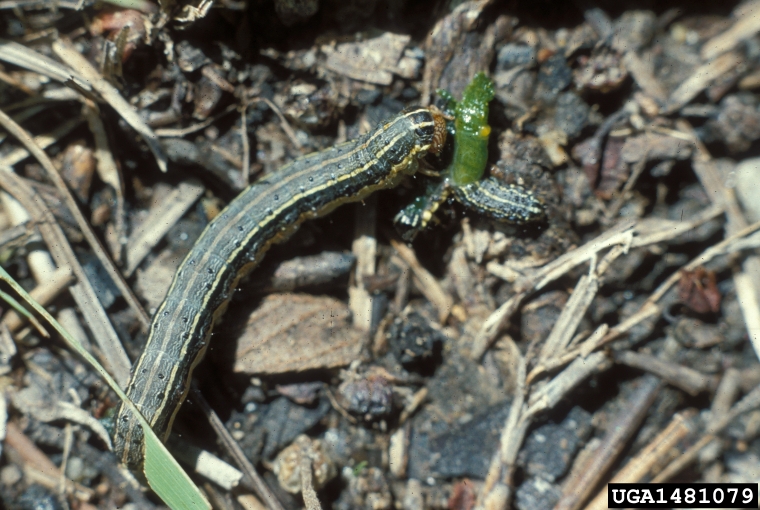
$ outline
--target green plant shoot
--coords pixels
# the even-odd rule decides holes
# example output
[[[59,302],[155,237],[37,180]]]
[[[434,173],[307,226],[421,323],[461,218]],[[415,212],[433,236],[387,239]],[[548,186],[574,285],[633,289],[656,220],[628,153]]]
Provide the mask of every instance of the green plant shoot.
[[[455,102],[449,93],[445,91],[438,91],[439,95],[448,103],[447,110],[453,109],[455,118],[454,153],[452,161],[447,171],[448,177],[453,185],[461,186],[477,182],[482,178],[488,158],[488,140],[492,129],[488,124],[489,103],[494,97],[494,89],[493,82],[482,72],[477,74],[464,90],[461,101]]]

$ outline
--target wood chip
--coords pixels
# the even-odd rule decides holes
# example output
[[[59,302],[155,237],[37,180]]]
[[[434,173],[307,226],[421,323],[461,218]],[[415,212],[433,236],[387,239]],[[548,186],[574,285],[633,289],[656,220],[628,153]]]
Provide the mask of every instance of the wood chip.
[[[708,61],[713,59],[722,54],[731,50],[760,31],[760,1],[756,0],[741,4],[734,12],[733,16],[736,20],[735,24],[729,29],[705,42],[702,47],[701,56],[703,60]]]
[[[673,450],[677,444],[693,432],[693,424],[689,423],[695,413],[691,410],[675,415],[667,427],[660,432],[655,438],[620,470],[608,483],[638,483],[654,468],[673,455]],[[606,486],[584,510],[601,510],[609,508],[607,496],[608,494]]]
[[[439,316],[439,320],[442,324],[446,319],[451,311],[452,305],[452,298],[443,289],[435,277],[420,264],[413,250],[403,243],[392,238],[391,243],[399,255],[410,267],[415,277],[415,282],[428,300],[437,308]]]
[[[646,94],[660,103],[664,103],[667,97],[667,93],[665,89],[655,76],[653,66],[649,64],[652,61],[645,58],[640,58],[634,51],[627,51],[623,57],[623,62],[627,69],[638,85]]]
[[[690,395],[695,396],[709,388],[715,386],[715,382],[713,378],[691,368],[666,361],[661,360],[650,354],[640,353],[632,351],[622,351],[615,354],[615,360],[620,363],[649,372],[661,378],[667,382],[681,389]]]
[[[621,151],[621,157],[627,163],[633,163],[643,160],[654,160],[673,159],[684,160],[689,158],[692,154],[693,145],[691,142],[671,136],[655,133],[646,133],[636,136],[627,137]]]
[[[672,92],[664,108],[663,109],[664,113],[671,113],[683,107],[704,90],[714,81],[735,68],[744,61],[743,57],[735,53],[726,53],[717,58],[702,65],[695,69],[689,78],[684,81],[681,85]]]
[[[339,44],[335,46],[323,45],[320,50],[326,55],[325,68],[329,70],[353,79],[386,86],[392,84],[394,72],[398,74],[403,73],[398,67],[404,49],[412,38],[408,35],[386,33],[379,37],[361,42]]]
[[[351,314],[347,306],[342,302],[330,297],[316,297],[305,295],[275,294],[267,297],[248,320],[243,333],[239,338],[235,355],[234,372],[252,374],[274,374],[312,369],[346,366],[360,357],[364,334],[350,326]]]

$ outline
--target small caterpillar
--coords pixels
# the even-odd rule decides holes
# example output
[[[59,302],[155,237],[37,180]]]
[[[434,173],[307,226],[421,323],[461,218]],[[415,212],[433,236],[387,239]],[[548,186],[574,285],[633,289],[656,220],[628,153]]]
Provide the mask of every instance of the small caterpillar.
[[[482,180],[488,157],[488,144],[491,128],[488,124],[489,104],[494,97],[493,82],[483,73],[478,73],[464,90],[461,102],[456,102],[448,91],[438,90],[438,94],[447,102],[446,113],[454,116],[453,128],[454,142],[454,153],[450,164],[443,174],[444,179],[439,185],[431,187],[427,193],[399,212],[395,218],[396,226],[404,239],[410,242],[432,218],[434,213],[449,196],[453,196],[460,203],[471,210],[487,215],[496,220],[519,224],[543,220],[545,216],[545,207],[542,201],[531,192],[520,186],[507,184],[493,177]]]
[[[497,220],[517,224],[521,224],[542,219],[545,214],[544,205],[531,191],[516,185],[508,185],[498,179],[491,177],[490,178],[462,186],[453,187],[453,194],[457,201],[472,210]]]

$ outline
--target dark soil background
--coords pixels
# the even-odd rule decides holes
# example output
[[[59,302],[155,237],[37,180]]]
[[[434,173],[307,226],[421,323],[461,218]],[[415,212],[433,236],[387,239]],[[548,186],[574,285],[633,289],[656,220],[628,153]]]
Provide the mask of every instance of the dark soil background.
[[[413,240],[403,241],[393,221],[399,211],[446,180],[457,138],[450,135],[442,156],[427,155],[418,173],[394,188],[305,224],[289,240],[272,248],[261,266],[242,282],[194,375],[194,390],[177,416],[168,446],[215,509],[605,509],[607,482],[752,483],[760,477],[760,257],[760,142],[760,2],[588,1],[227,0],[205,4],[182,3],[0,0],[0,264],[77,338],[123,386],[146,341],[150,317],[161,303],[179,265],[205,227],[248,183],[277,178],[277,170],[295,158],[358,137],[411,104],[444,107],[438,88],[458,98],[477,72],[494,80],[486,177],[534,194],[545,206],[546,218],[521,225],[499,223],[448,198]],[[107,426],[119,399],[64,342],[3,304],[0,325],[0,503],[7,509],[155,508],[163,502],[109,452]],[[201,449],[218,457],[204,473],[191,466]]]

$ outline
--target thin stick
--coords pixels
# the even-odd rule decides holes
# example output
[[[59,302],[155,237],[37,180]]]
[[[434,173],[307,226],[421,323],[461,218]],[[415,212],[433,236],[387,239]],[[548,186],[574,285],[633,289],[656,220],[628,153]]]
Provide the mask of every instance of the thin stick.
[[[265,502],[270,510],[284,510],[284,508],[265,482],[259,475],[254,466],[251,464],[238,444],[230,434],[219,417],[211,407],[208,402],[199,390],[193,386],[193,401],[199,405],[217,434],[227,452],[233,459],[244,475],[244,480],[253,488],[260,499]]]

